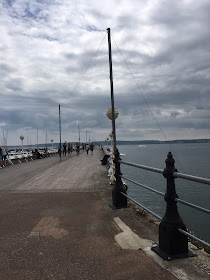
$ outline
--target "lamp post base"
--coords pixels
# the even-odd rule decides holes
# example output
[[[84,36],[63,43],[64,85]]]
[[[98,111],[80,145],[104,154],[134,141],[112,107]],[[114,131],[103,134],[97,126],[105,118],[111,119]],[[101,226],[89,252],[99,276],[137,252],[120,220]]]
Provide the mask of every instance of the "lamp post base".
[[[189,249],[187,252],[180,254],[169,254],[160,249],[159,245],[157,245],[157,244],[152,247],[151,248],[152,252],[153,251],[160,256],[160,257],[169,262],[170,261],[178,259],[193,257],[198,256],[191,251]]]
[[[116,209],[127,208],[127,197],[124,196],[120,193],[122,192],[126,193],[124,189],[118,189],[114,188],[112,191],[112,206],[110,206],[111,208],[115,210]]]
[[[113,210],[119,210],[117,209],[127,208],[127,205],[122,207],[117,207],[112,204],[110,204],[109,207]]]

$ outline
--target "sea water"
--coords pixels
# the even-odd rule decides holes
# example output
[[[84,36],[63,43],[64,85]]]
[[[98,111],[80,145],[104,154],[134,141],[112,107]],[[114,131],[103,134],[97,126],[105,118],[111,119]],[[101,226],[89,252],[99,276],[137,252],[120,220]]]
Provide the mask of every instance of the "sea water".
[[[178,144],[159,144],[137,145],[122,145],[118,146],[119,152],[126,155],[121,157],[123,160],[143,165],[164,169],[165,167],[165,161],[169,151],[172,153],[175,160],[175,168],[181,173],[207,178],[210,178],[210,143],[202,143],[188,144],[180,143]],[[187,201],[205,208],[210,209],[210,185],[202,184],[177,178],[175,179],[176,191],[180,199]],[[196,234],[200,238],[210,243],[210,215],[197,210],[182,204],[178,202],[178,211],[188,229]],[[126,181],[128,188],[128,195],[160,216],[163,217],[166,209],[166,204],[163,197],[158,195],[139,186]],[[121,170],[123,175],[145,185],[146,185],[164,193],[166,192],[166,180],[162,174],[156,173],[121,164]]]

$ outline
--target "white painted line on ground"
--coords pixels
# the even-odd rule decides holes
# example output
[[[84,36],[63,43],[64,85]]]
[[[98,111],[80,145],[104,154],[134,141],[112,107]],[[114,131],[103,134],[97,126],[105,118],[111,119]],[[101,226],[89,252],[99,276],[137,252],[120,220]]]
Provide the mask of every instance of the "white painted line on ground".
[[[123,231],[114,237],[116,241],[122,249],[128,249],[135,250],[147,248],[152,246],[152,241],[150,240],[141,238],[128,227],[119,217],[115,217],[114,220],[114,221],[118,227]]]

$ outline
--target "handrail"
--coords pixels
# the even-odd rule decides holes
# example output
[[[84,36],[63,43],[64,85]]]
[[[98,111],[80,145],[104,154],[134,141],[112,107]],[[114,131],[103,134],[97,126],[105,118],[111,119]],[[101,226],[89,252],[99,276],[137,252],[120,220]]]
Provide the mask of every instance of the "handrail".
[[[210,179],[199,177],[190,175],[177,172],[174,172],[173,175],[175,178],[179,178],[183,179],[197,182],[210,185]]]
[[[207,247],[210,248],[210,244],[199,238],[179,228],[178,227],[178,231],[182,234],[190,238],[191,239],[198,241],[198,242]],[[136,201],[136,200],[133,199],[129,196],[122,192],[121,193],[121,194],[129,199],[142,208],[158,219],[161,220],[163,219],[160,216],[156,214],[152,211]]]
[[[177,172],[174,172],[173,175],[175,178],[179,178],[191,181],[193,181],[201,183],[210,185],[210,179],[194,176]],[[152,167],[142,165],[128,162],[122,160],[118,161],[123,164],[139,168],[158,173],[163,173],[164,170]]]
[[[178,230],[181,234],[186,235],[186,236],[199,242],[203,245],[209,248],[210,248],[210,244],[195,236],[191,234],[190,233],[183,230],[179,228]]]
[[[210,214],[210,210],[197,205],[191,203],[180,199],[179,198],[175,198],[174,200],[180,203],[188,206],[203,212],[209,214]],[[162,196],[165,196],[165,194],[154,189],[142,184],[135,181],[122,175],[120,177],[130,182],[142,187],[146,189]]]
[[[151,167],[138,164],[128,162],[121,160],[119,160],[119,164],[120,163],[131,166],[147,170],[158,173],[161,173],[162,175],[163,171],[164,170],[160,169]]]
[[[166,195],[165,194],[149,187],[145,185],[141,184],[126,177],[121,175],[120,177],[135,184],[140,186],[153,192],[158,194],[162,196]]]
[[[136,204],[151,214],[155,217],[160,220],[163,219],[158,215],[156,214],[152,211],[146,207],[139,203],[135,200],[127,195],[125,193],[121,192],[122,195],[128,198]]]
[[[176,201],[180,203],[196,209],[205,213],[210,214],[210,210],[207,209],[194,204],[188,202],[180,199],[179,198],[175,198],[175,202]]]

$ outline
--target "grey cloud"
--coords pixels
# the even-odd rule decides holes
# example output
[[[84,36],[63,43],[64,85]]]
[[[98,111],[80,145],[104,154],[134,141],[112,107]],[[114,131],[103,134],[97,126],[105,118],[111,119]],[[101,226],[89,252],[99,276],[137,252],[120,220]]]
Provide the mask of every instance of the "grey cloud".
[[[0,76],[1,78],[8,77],[8,75],[17,71],[14,67],[12,67],[5,63],[0,63]]]
[[[21,90],[23,86],[23,80],[19,78],[15,78],[11,79],[5,84],[7,88],[12,90],[17,91]]]
[[[16,1],[17,0],[3,0],[3,2],[4,4],[10,6],[11,8]]]
[[[103,10],[97,10],[91,7],[90,10],[90,14],[94,15],[92,16],[99,20],[103,19],[108,20],[109,18],[109,16],[107,14],[103,13]]]
[[[40,108],[39,109],[39,110],[33,112],[33,115],[31,112],[31,108],[26,106],[24,106],[24,110],[20,110],[19,108],[12,107],[14,108],[8,109],[3,109],[0,113],[0,118],[5,120],[7,124],[6,129],[10,131],[11,131],[22,128],[24,123],[24,127],[30,127],[34,129],[38,127],[41,129],[45,130],[47,128],[53,130],[58,127],[58,121],[55,116],[55,112],[50,113],[50,112],[46,113],[45,111]]]
[[[88,25],[86,27],[85,25],[85,29],[88,31],[93,32],[104,32],[104,30],[100,29],[93,25]]]
[[[26,7],[24,11],[24,15],[25,13],[24,17],[28,17],[33,19],[36,20],[39,15],[39,14],[41,11],[41,9],[39,8],[37,8],[33,10],[30,8],[30,3],[29,5],[27,2]]]
[[[75,59],[76,55],[76,54],[72,52],[67,52],[69,53],[65,53],[63,54],[65,58],[66,58],[70,60]]]
[[[4,63],[0,63],[0,71],[4,72],[9,73],[15,72],[17,70],[15,68],[8,65]]]
[[[174,112],[171,112],[171,117],[174,118],[176,118],[179,114],[180,116],[180,113],[176,111],[172,111]]]
[[[166,2],[159,2],[159,4],[154,11],[152,16],[151,17],[152,20],[154,24],[159,24],[157,23],[163,24],[167,27],[176,27],[176,28],[180,26],[182,27],[187,24],[192,23],[192,19],[196,20],[194,15],[196,14],[196,17],[198,21],[203,21],[204,17],[208,19],[209,15],[208,12],[210,5],[208,1],[204,1],[203,3],[198,3],[195,6],[189,3],[189,4],[184,10],[183,6],[184,6],[182,2],[178,1],[170,1]]]

